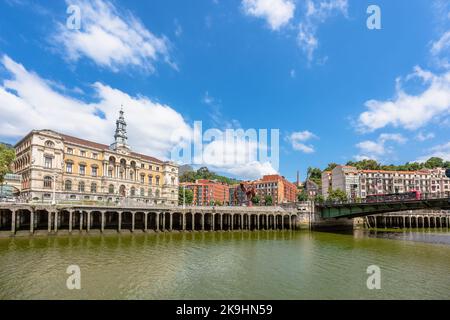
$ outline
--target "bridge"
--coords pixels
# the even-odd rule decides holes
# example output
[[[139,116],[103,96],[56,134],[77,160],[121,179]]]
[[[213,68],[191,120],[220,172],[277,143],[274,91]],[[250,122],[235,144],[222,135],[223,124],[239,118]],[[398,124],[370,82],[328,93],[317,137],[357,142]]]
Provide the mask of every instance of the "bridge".
[[[255,230],[289,230],[296,229],[297,217],[297,210],[278,207],[186,207],[146,206],[132,206],[80,205],[74,204],[68,205],[30,204],[11,203],[7,204],[0,204],[0,234],[14,235],[18,232],[28,234],[85,233],[124,232],[153,232],[176,231],[210,231]]]
[[[352,201],[342,202],[327,202],[316,204],[315,207],[316,212],[320,214],[320,217],[324,219],[349,218],[355,218],[375,215],[380,214],[406,211],[425,210],[450,210],[450,192],[446,192],[447,193],[422,194],[420,200],[385,201],[380,200],[375,202]]]

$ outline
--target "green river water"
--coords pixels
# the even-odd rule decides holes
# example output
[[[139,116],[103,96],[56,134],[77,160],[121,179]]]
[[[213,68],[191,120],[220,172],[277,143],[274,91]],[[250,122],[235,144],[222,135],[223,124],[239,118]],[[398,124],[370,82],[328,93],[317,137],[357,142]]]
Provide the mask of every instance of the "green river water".
[[[450,299],[450,233],[446,229],[439,231],[375,231],[358,230],[342,234],[304,231],[266,232],[169,233],[130,235],[36,237],[30,238],[0,239],[0,299],[350,299]],[[78,265],[81,271],[81,290],[69,290],[65,283],[69,276],[66,272],[68,265]],[[366,271],[369,265],[378,265],[381,270],[381,290],[368,290],[366,283],[369,276]]]

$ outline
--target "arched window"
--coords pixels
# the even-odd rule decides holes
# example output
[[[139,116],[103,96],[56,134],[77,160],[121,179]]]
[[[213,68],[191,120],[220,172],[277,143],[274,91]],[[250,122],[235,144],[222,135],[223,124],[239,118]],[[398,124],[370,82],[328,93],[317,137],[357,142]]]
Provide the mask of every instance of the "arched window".
[[[84,192],[85,190],[85,183],[83,182],[79,182],[78,189],[79,192]]]
[[[148,196],[150,197],[154,196],[153,195],[152,189],[149,189],[148,192]]]
[[[134,175],[133,171],[130,171],[129,176],[130,176],[130,180],[134,180]]]
[[[51,141],[49,140],[45,142],[45,146],[48,147],[52,148],[56,145]]]
[[[109,185],[109,189],[108,190],[109,194],[114,194],[114,185],[110,184],[112,185]]]
[[[149,175],[148,177],[149,181],[149,185],[152,185],[153,181],[153,175]]]
[[[158,176],[156,176],[156,185],[159,185],[160,181],[160,177]]]
[[[66,180],[65,183],[65,190],[67,191],[71,191],[72,189],[72,182],[70,180]]]
[[[160,191],[158,190],[157,189],[155,193],[157,198],[158,197],[160,196]]]
[[[171,179],[172,185],[175,185],[175,177],[172,177]]]
[[[145,196],[145,192],[144,188],[141,188],[140,191],[140,196],[143,197]]]
[[[136,192],[136,190],[133,186],[130,190],[130,194],[131,196],[135,196]]]
[[[96,193],[97,191],[97,184],[96,183],[92,183],[91,186],[91,193]]]
[[[52,188],[52,177],[48,176],[44,177],[44,188]]]

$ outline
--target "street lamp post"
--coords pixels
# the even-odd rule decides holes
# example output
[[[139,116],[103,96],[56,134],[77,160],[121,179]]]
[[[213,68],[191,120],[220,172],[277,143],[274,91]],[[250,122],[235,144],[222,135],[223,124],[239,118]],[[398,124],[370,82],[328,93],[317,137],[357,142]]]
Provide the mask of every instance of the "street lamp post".
[[[185,191],[185,185],[183,185],[183,208],[184,210],[186,206]]]

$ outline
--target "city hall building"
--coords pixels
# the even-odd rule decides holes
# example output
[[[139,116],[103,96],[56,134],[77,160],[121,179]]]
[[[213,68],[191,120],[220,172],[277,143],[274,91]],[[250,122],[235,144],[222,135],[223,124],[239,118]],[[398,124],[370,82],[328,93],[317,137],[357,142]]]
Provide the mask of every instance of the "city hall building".
[[[150,204],[178,205],[178,166],[171,162],[162,161],[153,157],[133,152],[128,144],[126,124],[122,109],[116,124],[114,143],[110,146],[70,136],[49,130],[34,130],[15,145],[16,159],[13,165],[14,173],[21,176],[21,200],[52,202],[54,195],[57,201],[91,201],[114,202],[126,200]]]

